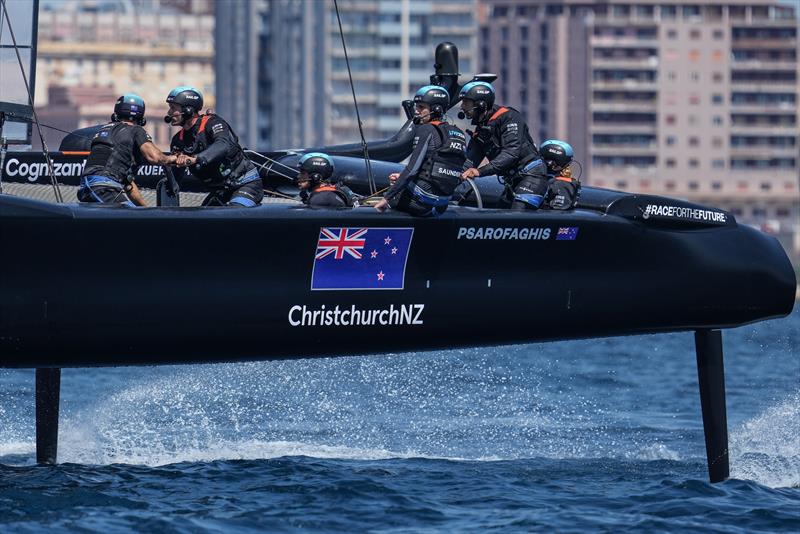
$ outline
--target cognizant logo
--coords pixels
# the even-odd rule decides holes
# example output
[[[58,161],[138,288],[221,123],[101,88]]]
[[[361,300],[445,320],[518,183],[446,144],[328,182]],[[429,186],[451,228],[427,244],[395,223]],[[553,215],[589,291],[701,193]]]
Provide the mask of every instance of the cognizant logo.
[[[348,308],[342,308],[338,305],[328,310],[324,304],[315,309],[304,305],[296,305],[291,307],[288,314],[288,321],[291,326],[385,326],[408,325],[420,325],[424,324],[422,316],[425,306],[424,304],[412,304],[396,306],[392,304],[388,308],[370,309],[362,309],[353,304]]]
[[[5,169],[5,174],[10,177],[24,177],[31,182],[36,182],[40,177],[44,177],[49,175],[46,162],[32,163],[21,162],[16,158],[12,158],[8,160]],[[62,176],[80,176],[83,171],[85,160],[80,162],[67,163],[59,162],[53,162],[53,172],[57,177]]]

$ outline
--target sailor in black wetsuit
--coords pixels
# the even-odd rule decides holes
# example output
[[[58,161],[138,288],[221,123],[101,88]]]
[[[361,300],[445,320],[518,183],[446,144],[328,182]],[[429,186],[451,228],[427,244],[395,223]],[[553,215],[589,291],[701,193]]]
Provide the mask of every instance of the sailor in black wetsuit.
[[[391,175],[389,180],[394,182],[384,197],[374,208],[383,212],[389,207],[420,217],[439,216],[446,210],[452,194],[459,183],[465,160],[466,137],[463,131],[453,125],[443,122],[444,115],[450,104],[450,97],[446,89],[435,85],[427,85],[418,90],[414,97],[416,127],[413,152],[404,170],[398,175]]]
[[[142,98],[134,94],[125,94],[117,100],[110,123],[103,126],[91,141],[91,150],[85,165],[77,195],[79,201],[91,203],[115,203],[130,206],[142,206],[146,205],[134,180],[137,167],[145,161],[157,165],[175,164],[177,160],[176,156],[165,156],[153,143],[151,138],[144,129],[145,120],[145,104]]]
[[[502,200],[503,206],[515,209],[538,209],[543,202],[547,189],[547,177],[546,168],[529,133],[527,125],[520,113],[512,108],[494,105],[495,93],[491,84],[479,80],[465,84],[459,95],[462,101],[462,111],[466,117],[472,119],[472,124],[476,126],[476,131],[471,133],[471,138],[467,151],[467,166],[462,175],[463,179],[496,174],[504,179],[506,187]],[[476,168],[483,160],[485,156],[490,162],[482,167]]]
[[[299,188],[302,201],[311,208],[344,208],[353,206],[352,193],[346,188],[337,185],[334,175],[335,168],[332,160],[326,153],[312,152],[301,157],[298,164],[298,175],[296,182]]]
[[[580,183],[578,179],[572,176],[571,168],[574,152],[571,145],[563,141],[552,139],[543,142],[540,147],[540,154],[547,167],[549,181],[546,202],[547,207],[558,210],[566,210],[575,207],[580,190]]]
[[[172,90],[165,101],[169,104],[169,114],[163,119],[174,126],[181,126],[181,130],[172,139],[171,148],[172,154],[178,154],[178,165],[188,166],[191,174],[200,179],[211,192],[203,201],[202,206],[227,206],[251,207],[261,204],[264,193],[261,178],[256,168],[245,155],[236,135],[226,121],[214,114],[199,115],[203,102],[202,94],[195,88],[183,86]]]

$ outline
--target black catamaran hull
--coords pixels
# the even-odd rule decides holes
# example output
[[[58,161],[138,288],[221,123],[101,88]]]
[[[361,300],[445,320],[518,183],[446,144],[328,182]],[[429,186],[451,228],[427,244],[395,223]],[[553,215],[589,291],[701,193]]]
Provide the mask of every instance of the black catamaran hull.
[[[399,214],[379,214],[370,208],[341,211],[316,211],[278,204],[249,209],[177,208],[133,209],[50,204],[0,195],[0,244],[5,253],[0,280],[0,367],[56,367],[201,362],[342,355],[731,327],[788,314],[793,307],[796,281],[793,269],[777,241],[716,211],[694,212],[698,219],[728,218],[713,225],[668,217],[682,206],[656,211],[658,198],[597,192],[594,197],[604,210],[519,212],[452,207],[441,219],[415,219]],[[312,289],[323,228],[347,237],[362,229],[410,229],[402,271],[391,272],[402,289]],[[375,252],[391,254],[388,246]],[[372,254],[362,247],[355,254]]]

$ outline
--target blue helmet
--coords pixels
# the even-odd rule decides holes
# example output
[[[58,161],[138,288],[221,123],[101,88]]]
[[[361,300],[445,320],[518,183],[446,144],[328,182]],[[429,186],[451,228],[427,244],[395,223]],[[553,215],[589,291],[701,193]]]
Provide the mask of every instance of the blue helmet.
[[[574,154],[572,146],[563,141],[551,139],[543,142],[540,146],[539,152],[542,158],[546,163],[548,167],[555,170],[559,170],[568,166],[572,161]]]
[[[413,103],[424,103],[430,106],[432,116],[442,117],[450,104],[450,95],[446,89],[437,85],[427,85],[420,88],[416,93],[413,99]]]
[[[175,103],[181,106],[181,114],[187,117],[191,116],[195,113],[200,113],[203,106],[203,94],[197,89],[190,86],[180,86],[173,89],[169,94],[166,101],[169,104]]]
[[[132,93],[126,93],[118,98],[114,107],[114,112],[111,119],[114,122],[126,119],[143,126],[147,121],[144,117],[145,111],[145,101],[139,96]]]
[[[306,171],[313,182],[331,181],[335,168],[332,158],[326,154],[319,152],[312,152],[306,154],[301,157],[298,163],[298,169],[301,171]]]
[[[460,91],[459,96],[459,100],[468,99],[473,100],[478,107],[482,107],[484,111],[490,108],[494,105],[495,97],[495,91],[493,87],[490,83],[482,81],[473,81],[464,85]]]

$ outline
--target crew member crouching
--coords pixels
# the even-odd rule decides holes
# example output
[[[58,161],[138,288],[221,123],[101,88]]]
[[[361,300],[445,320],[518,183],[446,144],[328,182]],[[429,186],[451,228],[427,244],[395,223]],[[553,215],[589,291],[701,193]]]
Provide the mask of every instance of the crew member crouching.
[[[113,203],[131,206],[147,206],[135,182],[136,169],[145,161],[156,165],[176,164],[177,156],[165,156],[155,145],[143,127],[146,123],[145,114],[145,103],[140,96],[128,93],[122,96],[116,101],[110,123],[103,126],[91,141],[91,148],[81,178],[77,197],[80,202],[95,203]]]
[[[578,179],[573,177],[570,166],[575,152],[570,144],[559,140],[546,140],[541,145],[539,151],[542,158],[547,166],[549,179],[546,200],[548,206],[553,209],[564,210],[573,208],[576,204],[580,189],[580,183]]]
[[[313,208],[344,208],[353,206],[353,195],[347,187],[337,185],[338,181],[334,175],[335,167],[332,159],[326,154],[318,152],[310,152],[301,157],[298,163],[298,176],[295,181],[300,190],[300,196],[303,203]]]
[[[261,204],[264,194],[262,182],[256,167],[245,155],[236,135],[227,122],[217,115],[209,113],[199,115],[203,105],[203,97],[199,90],[191,87],[182,86],[172,90],[165,101],[169,104],[169,114],[163,119],[168,123],[182,128],[172,139],[171,146],[172,153],[179,154],[178,164],[189,167],[191,174],[201,180],[211,193],[203,200],[202,206],[228,206],[251,207]]]
[[[460,179],[465,160],[466,138],[464,132],[455,126],[442,121],[450,103],[450,96],[446,89],[435,85],[428,85],[419,89],[414,96],[415,115],[413,120],[417,125],[413,152],[405,168],[399,175],[390,175],[391,187],[384,197],[374,208],[383,212],[389,207],[420,217],[438,216],[445,212],[455,189],[460,183]]]

